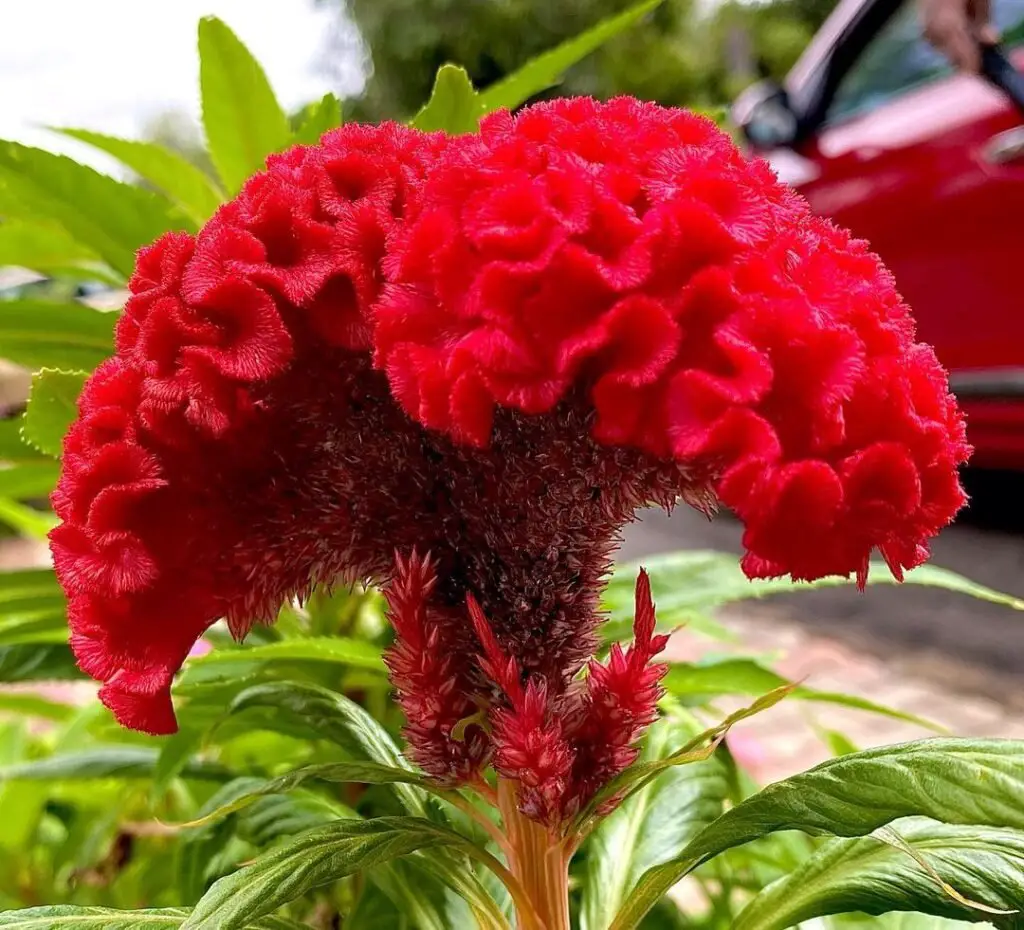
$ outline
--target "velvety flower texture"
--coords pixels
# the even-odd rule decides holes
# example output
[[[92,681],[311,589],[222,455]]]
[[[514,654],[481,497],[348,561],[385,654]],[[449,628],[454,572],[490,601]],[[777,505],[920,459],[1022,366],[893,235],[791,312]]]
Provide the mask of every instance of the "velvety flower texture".
[[[88,382],[66,444],[51,548],[68,597],[73,646],[83,669],[104,682],[100,695],[124,724],[158,734],[175,729],[170,683],[198,636],[221,616],[238,636],[317,584],[367,580],[384,585],[397,638],[387,662],[406,716],[411,753],[427,772],[446,781],[473,781],[486,763],[519,784],[520,807],[539,821],[563,821],[635,757],[634,739],[654,716],[661,668],[649,662],[662,648],[645,575],[638,582],[635,645],[594,662],[599,589],[620,530],[638,507],[686,501],[709,512],[721,500],[743,519],[748,575],[866,575],[868,555],[877,548],[897,575],[927,557],[927,541],[963,504],[956,468],[968,456],[962,421],[931,349],[914,343],[912,323],[888,275],[866,246],[816,218],[759,163],[748,163],[712,124],[689,113],[621,99],[605,104],[578,98],[488,117],[480,135],[450,138],[392,126],[348,126],[276,157],[194,237],[172,233],[141,253],[117,336],[117,353]]]

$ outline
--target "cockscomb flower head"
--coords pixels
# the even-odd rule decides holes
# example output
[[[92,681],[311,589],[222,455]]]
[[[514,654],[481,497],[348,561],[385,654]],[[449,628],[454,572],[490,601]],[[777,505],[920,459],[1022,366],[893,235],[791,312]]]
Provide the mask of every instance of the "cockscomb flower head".
[[[927,541],[964,502],[956,471],[968,454],[962,420],[931,350],[914,342],[912,322],[886,271],[864,245],[817,218],[761,164],[746,161],[710,121],[625,98],[605,104],[579,98],[487,117],[479,135],[449,138],[396,126],[348,126],[276,157],[195,236],[171,234],[141,252],[117,335],[117,353],[87,382],[65,449],[51,549],[68,597],[72,644],[83,669],[104,682],[100,695],[124,724],[156,733],[174,730],[171,681],[198,637],[221,617],[238,637],[317,585],[361,580],[383,585],[397,639],[386,660],[407,720],[411,753],[429,774],[448,782],[471,781],[489,763],[518,786],[520,807],[537,821],[563,823],[635,757],[634,740],[654,716],[662,671],[648,580],[638,581],[635,645],[594,662],[599,591],[622,527],[641,506],[728,504],[745,523],[743,567],[750,576],[866,575],[869,554],[877,548],[897,575],[927,557]]]

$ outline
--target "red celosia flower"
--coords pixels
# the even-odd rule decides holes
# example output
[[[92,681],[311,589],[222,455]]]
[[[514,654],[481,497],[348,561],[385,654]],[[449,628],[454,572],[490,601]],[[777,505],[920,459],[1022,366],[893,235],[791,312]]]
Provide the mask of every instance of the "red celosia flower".
[[[723,500],[746,522],[744,567],[750,576],[864,574],[871,549],[878,548],[896,573],[926,557],[926,543],[963,502],[955,470],[967,455],[962,421],[931,351],[913,342],[911,321],[883,267],[866,249],[819,219],[704,119],[628,100],[548,103],[486,120],[481,135],[449,139],[393,126],[343,128],[277,157],[194,238],[171,234],[141,253],[117,336],[118,353],[89,380],[66,444],[52,543],[57,572],[69,596],[73,646],[84,670],[104,681],[101,696],[124,724],[159,733],[174,729],[169,684],[197,637],[220,616],[239,635],[318,583],[364,578],[385,585],[397,639],[388,659],[417,761],[439,779],[470,779],[488,759],[521,785],[520,803],[540,820],[567,816],[633,758],[632,742],[653,715],[661,672],[648,661],[661,649],[644,577],[638,590],[637,643],[576,680],[594,651],[598,592],[619,532],[638,507],[683,499],[706,510]]]

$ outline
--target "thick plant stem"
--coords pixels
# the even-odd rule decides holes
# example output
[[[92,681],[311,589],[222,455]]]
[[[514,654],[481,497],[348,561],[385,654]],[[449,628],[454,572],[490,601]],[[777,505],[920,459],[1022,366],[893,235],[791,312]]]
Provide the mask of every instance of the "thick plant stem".
[[[509,847],[509,869],[521,884],[532,905],[533,913],[517,907],[518,930],[570,930],[569,911],[568,872],[569,858],[564,843],[547,828],[524,816],[517,809],[515,784],[503,779],[499,782],[498,799]]]

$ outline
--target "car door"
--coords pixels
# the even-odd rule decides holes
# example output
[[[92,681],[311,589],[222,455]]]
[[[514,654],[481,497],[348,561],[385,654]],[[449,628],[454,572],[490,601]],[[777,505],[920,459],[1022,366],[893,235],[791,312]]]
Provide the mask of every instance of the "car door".
[[[907,0],[855,51],[821,107],[821,123],[797,148],[815,168],[800,189],[817,213],[827,215],[869,241],[895,274],[897,284],[918,318],[920,338],[931,343],[967,394],[1019,378],[1018,396],[1024,397],[1024,130],[1021,116],[1003,94],[980,78],[954,73],[944,58],[924,41],[912,1]],[[1008,43],[1015,43],[1024,29],[1024,0],[994,0],[994,16]]]

